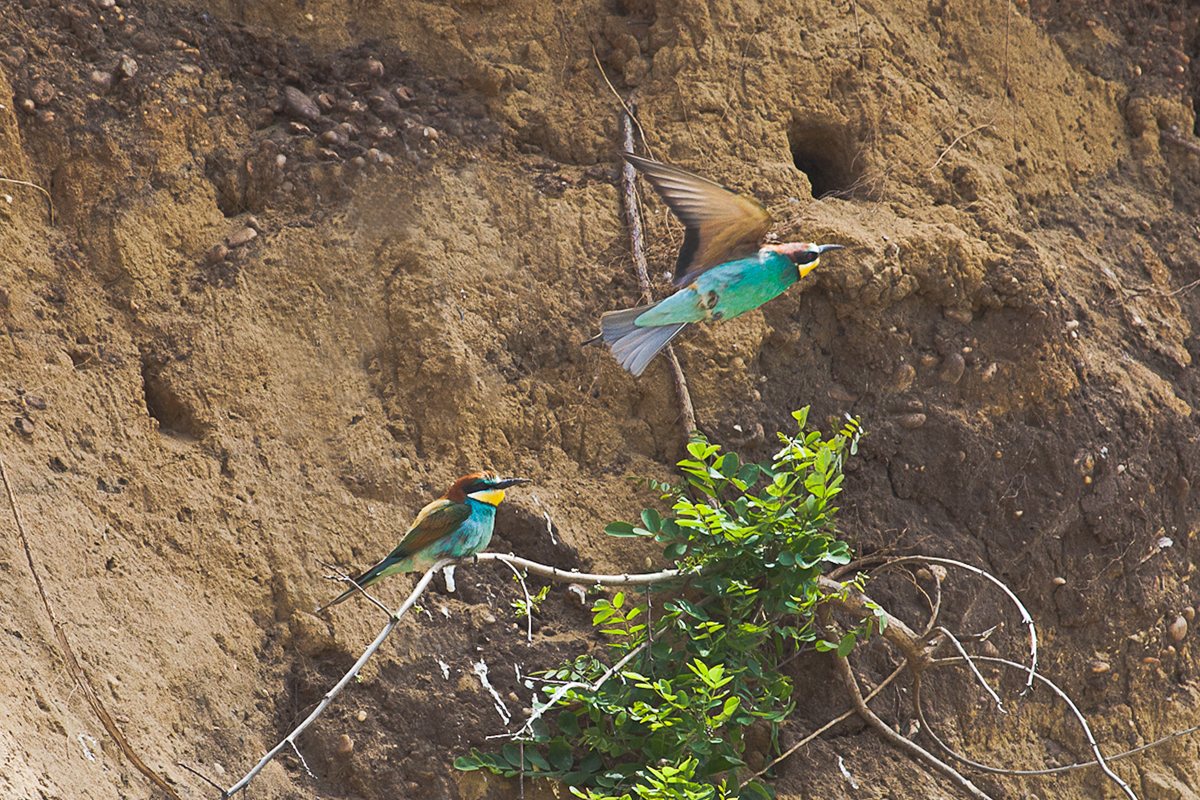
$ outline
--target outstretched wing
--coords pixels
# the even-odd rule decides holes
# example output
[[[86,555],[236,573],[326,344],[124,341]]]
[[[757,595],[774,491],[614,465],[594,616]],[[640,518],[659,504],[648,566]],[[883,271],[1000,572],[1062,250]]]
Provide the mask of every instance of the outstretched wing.
[[[685,237],[677,260],[673,281],[676,286],[683,287],[710,268],[755,253],[772,223],[771,215],[757,199],[736,193],[725,187],[683,169],[622,152],[622,157],[641,172],[685,227]]]
[[[470,516],[471,508],[464,503],[457,503],[441,497],[424,507],[398,546],[389,554],[389,558],[403,558],[417,553],[442,538],[451,534]]]

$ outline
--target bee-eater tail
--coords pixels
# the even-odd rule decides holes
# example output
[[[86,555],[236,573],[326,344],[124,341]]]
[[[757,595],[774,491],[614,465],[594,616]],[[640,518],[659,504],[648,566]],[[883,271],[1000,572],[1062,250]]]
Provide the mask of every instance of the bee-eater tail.
[[[317,613],[340,603],[354,595],[360,590],[379,582],[383,577],[403,571],[408,564],[404,561],[408,556],[407,552],[398,555],[395,552],[362,574],[353,578],[354,585],[321,608],[317,609]]]
[[[602,336],[620,365],[635,376],[640,376],[651,360],[675,338],[689,323],[682,323],[659,326],[638,327],[635,323],[636,319],[654,306],[646,306],[605,313],[601,319]]]
[[[348,598],[358,591],[358,587],[356,586],[347,590],[338,596],[332,601],[317,609],[314,613],[319,613],[331,607],[340,603]]]

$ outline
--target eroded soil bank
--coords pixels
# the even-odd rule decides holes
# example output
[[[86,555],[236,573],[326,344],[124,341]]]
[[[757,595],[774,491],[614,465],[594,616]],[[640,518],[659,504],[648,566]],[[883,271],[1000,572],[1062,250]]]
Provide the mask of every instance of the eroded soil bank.
[[[840,525],[858,553],[950,555],[995,573],[1023,598],[1040,628],[1042,669],[1075,696],[1108,754],[1193,724],[1200,709],[1192,634],[1175,641],[1167,628],[1195,602],[1200,320],[1200,158],[1194,145],[1200,24],[1187,3],[661,2],[305,3],[22,0],[0,7],[0,165],[4,177],[44,186],[54,203],[22,184],[0,186],[0,393],[8,410],[0,443],[46,590],[89,678],[141,756],[189,798],[216,795],[179,761],[228,787],[293,726],[352,662],[382,622],[364,603],[311,615],[334,591],[317,559],[361,568],[388,550],[416,511],[464,472],[486,467],[535,479],[501,507],[493,549],[591,571],[634,571],[655,563],[649,551],[603,535],[604,525],[656,501],[626,476],[669,478],[682,449],[674,387],[661,359],[635,381],[600,348],[580,348],[604,311],[633,305],[637,295],[616,185],[617,105],[596,61],[623,96],[636,88],[640,120],[654,154],[764,199],[781,240],[837,241],[847,247],[786,295],[735,321],[694,329],[677,346],[704,433],[750,458],[764,458],[801,405],[823,424],[855,413],[869,432],[847,479]],[[532,700],[516,677],[597,646],[586,609],[557,587],[540,611],[532,648],[512,626],[517,587],[503,566],[462,567],[454,594],[441,585],[300,743],[312,776],[290,755],[269,766],[250,789],[261,797],[517,797],[517,783],[451,769],[451,761],[505,728],[472,669],[482,659],[502,700],[517,717]],[[1,539],[0,794],[21,798],[150,797],[156,792],[122,757],[72,683],[10,520]],[[944,738],[980,760],[1030,769],[1085,759],[1086,746],[1063,709],[1044,700],[1001,719],[967,678],[945,673],[928,709]],[[850,722],[778,766],[780,797],[957,797],[952,787]],[[1200,744],[1187,737],[1114,767],[1144,798],[1190,798],[1200,794]],[[989,645],[1019,660],[1022,628],[996,592],[952,574],[943,623],[966,634],[1004,623]],[[825,655],[792,662],[800,710],[782,736],[785,747],[849,706]],[[1096,770],[1051,778],[973,777],[995,797],[1118,797]],[[660,295],[682,233],[646,192],[647,234]],[[871,591],[919,628],[927,610],[908,582],[886,578]],[[908,734],[913,714],[902,690],[880,698],[877,713]],[[874,646],[854,658],[868,683],[889,673],[898,656]],[[398,600],[413,581],[396,577],[380,594]]]

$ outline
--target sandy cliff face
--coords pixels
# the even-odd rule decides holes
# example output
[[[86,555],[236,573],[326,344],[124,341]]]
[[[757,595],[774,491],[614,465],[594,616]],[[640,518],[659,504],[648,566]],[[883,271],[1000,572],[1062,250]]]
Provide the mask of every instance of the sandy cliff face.
[[[1040,626],[1043,669],[1075,694],[1109,753],[1187,726],[1200,708],[1192,636],[1174,642],[1165,628],[1197,600],[1198,343],[1200,159],[1194,146],[1200,23],[1184,4],[694,2],[208,3],[204,12],[150,1],[23,0],[0,8],[0,165],[4,177],[42,185],[54,202],[22,184],[0,184],[0,388],[7,410],[0,446],[47,593],[87,675],[141,756],[189,797],[214,796],[180,761],[230,786],[353,662],[380,622],[364,603],[308,613],[335,593],[317,559],[364,567],[389,549],[417,509],[465,472],[486,467],[535,479],[501,506],[493,548],[596,572],[644,569],[649,553],[603,535],[604,524],[655,502],[625,476],[669,477],[682,448],[674,389],[661,360],[634,381],[600,348],[580,348],[602,313],[637,301],[615,179],[616,101],[597,66],[636,104],[652,153],[763,198],[781,237],[847,245],[785,296],[735,321],[696,329],[677,345],[703,432],[758,459],[804,404],[820,422],[856,413],[870,433],[846,483],[841,526],[860,552],[946,554],[992,570],[1026,601]],[[501,566],[462,567],[454,594],[440,587],[300,743],[313,777],[290,755],[267,768],[251,789],[264,797],[512,797],[516,784],[453,771],[450,762],[504,727],[471,669],[482,658],[502,699],[518,717],[531,698],[516,677],[594,646],[586,611],[556,587],[540,614],[532,648],[511,627],[518,588]],[[154,791],[117,751],[72,683],[7,510],[1,517],[0,794],[34,798],[146,797]],[[780,796],[955,796],[946,783],[850,725],[779,766]],[[1082,741],[1060,709],[1013,725],[994,716],[967,679],[943,676],[930,709],[945,734],[980,760],[1034,768],[1084,757]],[[1186,739],[1115,767],[1145,797],[1194,797],[1200,790],[1197,742]],[[800,707],[784,745],[848,707],[821,655],[793,662]],[[1019,658],[1021,629],[993,595],[956,575],[945,622],[968,633],[1008,620],[997,644]],[[995,796],[1116,797],[1096,772],[1063,778],[981,778]],[[656,276],[669,269],[682,234],[647,193],[647,235]],[[918,625],[925,611],[903,584],[878,583],[877,594]],[[883,648],[866,648],[858,668],[875,681],[897,662]],[[907,732],[912,711],[894,694],[879,712]],[[412,580],[396,577],[382,595],[398,599]],[[846,789],[842,757],[861,788]]]

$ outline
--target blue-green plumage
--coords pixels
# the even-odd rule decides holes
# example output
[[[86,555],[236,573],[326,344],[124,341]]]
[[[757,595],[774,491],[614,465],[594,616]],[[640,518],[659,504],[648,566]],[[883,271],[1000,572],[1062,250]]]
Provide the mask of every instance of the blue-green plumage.
[[[603,338],[620,365],[639,377],[652,359],[691,323],[735,318],[777,297],[816,266],[821,253],[841,246],[800,243],[760,246],[773,221],[762,203],[683,169],[623,152],[621,157],[644,175],[685,228],[685,237],[676,264],[673,283],[680,290],[656,304],[603,314],[601,321],[602,333],[587,342]]]
[[[529,481],[519,478],[501,479],[487,471],[461,477],[445,495],[424,507],[397,546],[388,556],[352,581],[357,585],[344,592],[318,611],[341,602],[359,590],[375,583],[385,577],[395,574],[426,570],[440,560],[448,558],[462,558],[476,554],[486,548],[492,537],[496,508],[503,499],[506,487]]]
[[[789,244],[764,246],[754,255],[714,267],[701,274],[685,287],[655,304],[604,314],[601,319],[602,336],[620,365],[636,376],[640,376],[652,359],[689,324],[735,318],[762,305],[781,294],[817,265],[820,254],[840,245]]]

